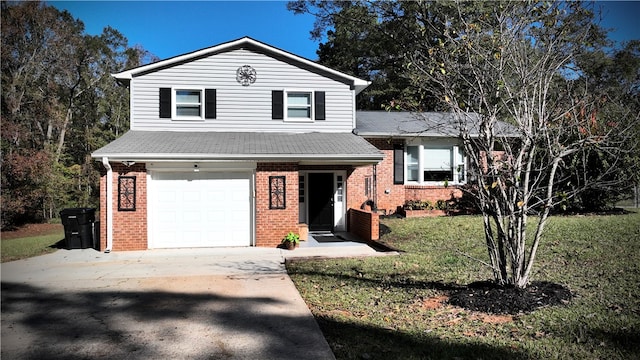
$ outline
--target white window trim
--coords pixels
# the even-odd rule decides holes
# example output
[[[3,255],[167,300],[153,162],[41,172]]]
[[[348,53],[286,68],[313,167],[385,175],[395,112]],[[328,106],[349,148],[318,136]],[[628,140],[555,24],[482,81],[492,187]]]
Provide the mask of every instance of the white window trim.
[[[426,140],[423,142],[410,142],[405,144],[404,153],[404,181],[405,185],[439,186],[444,186],[446,181],[424,181],[424,157],[425,143],[429,144],[430,140]],[[436,146],[448,147],[451,149],[453,160],[452,168],[453,178],[448,183],[448,185],[462,185],[466,184],[466,175],[464,181],[459,181],[459,176],[457,170],[458,166],[463,165],[463,175],[467,170],[467,156],[463,154],[462,163],[459,162],[458,153],[461,145],[453,143],[447,144],[440,143]],[[408,148],[410,146],[418,146],[418,181],[409,181],[408,178],[409,174],[408,167],[409,163]]]
[[[172,87],[171,102],[172,110],[172,120],[193,120],[200,121],[205,119],[205,89],[202,87],[181,86],[179,87]],[[177,110],[178,104],[176,100],[176,95],[177,91],[200,91],[200,116],[181,116],[177,115]]]
[[[292,89],[284,89],[284,95],[283,117],[285,122],[315,122],[315,94],[314,90],[306,89],[300,89],[294,88]],[[310,118],[289,117],[288,114],[289,105],[288,100],[288,95],[291,93],[304,93],[310,95],[310,103],[309,107],[310,111]]]

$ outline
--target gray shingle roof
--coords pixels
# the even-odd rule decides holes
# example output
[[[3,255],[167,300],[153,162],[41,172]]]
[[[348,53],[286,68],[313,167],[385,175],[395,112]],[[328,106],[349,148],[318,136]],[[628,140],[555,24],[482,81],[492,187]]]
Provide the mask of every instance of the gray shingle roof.
[[[403,112],[371,111],[357,111],[356,116],[356,129],[354,129],[354,133],[361,136],[413,136],[436,137],[457,137],[459,134],[458,119],[458,115],[452,113],[438,112],[425,112],[421,113]],[[498,122],[497,127],[497,132],[506,134],[509,133],[512,137],[517,133],[515,127],[503,122]],[[468,114],[468,120],[472,123],[479,121],[479,114]],[[477,128],[472,125],[471,132],[471,136],[477,136]]]
[[[164,159],[253,160],[333,160],[376,163],[383,158],[382,153],[364,139],[351,133],[291,133],[237,132],[179,132],[157,131],[129,131],[121,137],[94,152],[91,156],[95,158],[107,157],[117,159],[153,160]]]

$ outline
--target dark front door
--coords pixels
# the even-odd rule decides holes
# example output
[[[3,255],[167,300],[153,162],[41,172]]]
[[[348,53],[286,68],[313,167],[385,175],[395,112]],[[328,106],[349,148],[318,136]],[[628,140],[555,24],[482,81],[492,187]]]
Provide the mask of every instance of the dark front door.
[[[309,229],[312,231],[332,231],[334,220],[334,209],[333,196],[334,194],[333,173],[308,173],[308,197],[309,203],[308,207],[309,215]]]

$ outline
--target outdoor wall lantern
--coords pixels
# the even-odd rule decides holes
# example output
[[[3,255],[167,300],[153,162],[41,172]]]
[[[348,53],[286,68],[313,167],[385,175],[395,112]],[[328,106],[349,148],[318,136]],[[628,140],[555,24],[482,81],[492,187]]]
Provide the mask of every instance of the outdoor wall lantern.
[[[269,176],[269,209],[286,209],[286,195],[285,180],[285,176]]]
[[[136,211],[136,176],[118,176],[118,211]]]

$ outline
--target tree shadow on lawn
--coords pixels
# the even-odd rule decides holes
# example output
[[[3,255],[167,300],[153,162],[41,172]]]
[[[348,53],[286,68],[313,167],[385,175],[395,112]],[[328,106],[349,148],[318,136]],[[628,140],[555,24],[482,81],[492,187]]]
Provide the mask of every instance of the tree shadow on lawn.
[[[332,318],[321,317],[316,319],[332,348],[337,359],[368,359],[372,360],[403,359],[527,359],[527,355],[515,349],[470,342],[464,343],[453,340],[443,340],[425,333],[413,336],[409,334],[394,330],[367,326],[344,321],[338,321]]]
[[[272,297],[242,297],[226,296],[213,293],[186,293],[142,290],[126,291],[91,289],[53,291],[45,288],[22,284],[2,282],[2,344],[1,357],[9,359],[163,358],[226,358],[285,359],[326,358],[328,348],[317,345],[319,337],[297,335],[311,332],[316,326],[312,318],[275,310],[290,305]]]

